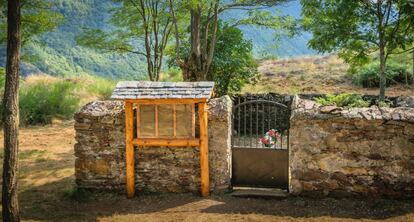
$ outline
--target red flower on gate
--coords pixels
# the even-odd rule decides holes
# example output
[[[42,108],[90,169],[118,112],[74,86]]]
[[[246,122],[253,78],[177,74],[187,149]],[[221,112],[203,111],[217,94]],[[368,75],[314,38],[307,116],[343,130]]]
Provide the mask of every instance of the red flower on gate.
[[[276,145],[277,141],[281,139],[281,136],[276,130],[272,129],[265,133],[265,135],[263,137],[259,138],[259,142],[265,146],[271,148],[271,147]]]
[[[260,140],[261,143],[266,145],[269,144],[270,141],[264,137],[261,137]]]

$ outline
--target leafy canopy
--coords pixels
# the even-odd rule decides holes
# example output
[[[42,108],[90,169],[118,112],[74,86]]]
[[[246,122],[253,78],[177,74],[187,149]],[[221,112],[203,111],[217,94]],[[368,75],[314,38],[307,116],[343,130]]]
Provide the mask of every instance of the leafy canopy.
[[[163,62],[164,52],[169,42],[173,27],[173,20],[172,15],[173,11],[173,7],[177,7],[180,3],[174,3],[174,1],[162,0],[112,0],[119,5],[112,8],[111,15],[110,24],[115,28],[110,31],[99,29],[86,29],[84,33],[77,37],[77,43],[81,45],[97,49],[103,52],[107,52],[128,53],[142,56],[146,59],[148,76],[151,81],[158,81],[160,76],[160,72]],[[174,11],[175,17],[182,18],[181,11]]]
[[[254,25],[275,29],[279,31],[287,31],[282,29],[292,28],[296,26],[290,24],[295,20],[290,17],[272,13],[272,7],[277,6],[290,0],[275,0],[271,1],[267,0],[204,0],[199,1],[191,0],[183,5],[190,14],[191,19],[189,24],[190,30],[188,34],[189,44],[189,52],[186,57],[181,57],[182,53],[178,52],[181,48],[180,43],[181,39],[176,38],[176,62],[183,71],[183,76],[186,81],[197,81],[211,79],[211,66],[212,64],[217,42],[220,38],[217,31],[219,26],[220,16],[224,12],[234,10],[239,10],[244,16],[240,18],[228,19],[229,26]]]
[[[54,0],[22,0],[21,10],[22,14],[21,24],[22,30],[22,42],[24,46],[27,43],[32,41],[39,42],[39,38],[34,38],[45,32],[51,31],[64,21],[63,17],[57,10],[54,4]],[[6,43],[7,39],[7,0],[0,0],[0,44]]]
[[[313,37],[309,42],[310,47],[322,53],[327,53],[339,51],[342,58],[355,65],[360,65],[368,62],[371,54],[383,46],[386,51],[385,54],[391,54],[400,49],[405,49],[411,46],[414,41],[414,35],[408,35],[414,31],[414,12],[414,2],[410,0],[367,0],[361,1],[351,0],[301,0],[303,17],[302,24],[305,29],[312,32]]]
[[[245,40],[243,37],[243,32],[239,29],[225,24],[220,26],[218,33],[221,36],[217,43],[216,50],[213,59],[212,67],[211,69],[212,77],[216,84],[216,92],[218,96],[221,96],[230,93],[239,92],[245,84],[250,82],[258,76],[257,68],[257,64],[252,54],[252,45],[251,41]]]

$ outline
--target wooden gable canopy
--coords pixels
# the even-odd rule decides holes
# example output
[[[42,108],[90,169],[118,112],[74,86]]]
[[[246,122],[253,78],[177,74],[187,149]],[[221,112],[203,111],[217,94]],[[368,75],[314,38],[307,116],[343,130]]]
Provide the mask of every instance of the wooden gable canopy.
[[[127,194],[129,198],[133,198],[135,191],[135,171],[134,146],[139,147],[165,146],[186,147],[199,147],[200,151],[201,187],[201,196],[208,196],[209,192],[208,142],[208,126],[207,101],[212,95],[214,86],[214,82],[162,82],[140,81],[123,81],[118,83],[111,97],[112,99],[123,100],[125,107],[125,132],[126,154],[126,168]],[[196,106],[198,106],[199,118],[199,138],[196,138],[195,131],[195,112]],[[134,107],[136,112],[136,121],[134,121]]]

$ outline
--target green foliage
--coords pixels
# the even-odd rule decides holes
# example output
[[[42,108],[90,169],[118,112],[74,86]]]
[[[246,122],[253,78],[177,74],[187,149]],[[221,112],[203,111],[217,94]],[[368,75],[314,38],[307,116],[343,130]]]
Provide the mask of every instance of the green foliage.
[[[392,106],[392,102],[388,100],[384,100],[386,101],[379,101],[378,104],[379,107],[383,107],[388,108]]]
[[[81,78],[81,82],[85,80],[91,82],[88,84],[77,84],[81,86],[80,87],[84,86],[86,89],[86,93],[93,94],[97,96],[97,98],[102,100],[109,99],[116,85],[116,81],[114,81],[109,79],[93,76],[86,76],[83,78]]]
[[[148,78],[152,81],[158,81],[162,65],[164,53],[170,38],[172,34],[173,24],[172,12],[170,1],[161,1],[155,0],[141,1],[142,4],[138,4],[133,1],[125,0],[114,0],[119,4],[111,9],[111,17],[109,21],[114,28],[109,31],[98,28],[91,28],[84,30],[84,32],[75,39],[79,45],[89,47],[104,52],[111,52],[123,54],[133,54],[145,57],[147,64],[147,72]],[[176,5],[173,1],[171,1],[171,4]],[[182,12],[178,10],[174,13]]]
[[[161,81],[178,82],[183,81],[182,74],[181,70],[177,67],[170,67],[169,69],[162,73],[160,80]]]
[[[387,86],[389,86],[401,83],[408,84],[412,83],[414,80],[409,66],[407,65],[390,61],[387,65],[385,70],[385,74],[387,79]],[[379,62],[375,61],[362,67],[357,73],[353,75],[353,80],[354,84],[360,85],[364,87],[378,87],[380,83],[380,79],[378,75],[379,71]]]
[[[37,35],[34,39],[23,46],[24,61],[29,62],[40,70],[33,71],[35,72],[40,71],[55,76],[70,76],[79,75],[79,73],[86,73],[93,74],[110,78],[142,80],[147,78],[146,63],[145,59],[141,56],[131,53],[120,54],[113,52],[102,53],[101,51],[90,48],[77,45],[75,40],[77,36],[83,33],[85,27],[93,29],[99,29],[109,33],[116,30],[116,27],[111,26],[108,21],[111,17],[110,9],[120,5],[120,4],[111,0],[90,0],[86,1],[68,0],[46,0],[50,2],[54,11],[60,13],[64,18],[64,22],[54,29],[42,35]],[[277,47],[268,47],[275,43],[274,35],[275,31],[273,30],[255,26],[242,26],[245,39],[253,40],[253,51],[256,57],[263,57],[264,53],[283,56],[291,56],[305,54],[313,54],[316,52],[310,50],[306,47],[306,43],[310,36],[307,32],[304,37],[296,36],[293,40],[283,34],[280,41],[284,43]],[[246,17],[245,10],[235,10],[224,11],[219,17],[226,21],[242,19]],[[294,1],[292,3],[288,3],[289,7],[283,7],[283,14],[288,15],[294,14],[296,18],[300,9],[300,5]],[[0,44],[0,66],[4,66],[5,56],[5,46]],[[24,76],[31,74],[33,70],[23,68],[21,74]],[[185,25],[180,25],[180,32],[188,32],[187,22]],[[268,9],[277,14],[278,8]],[[183,34],[182,39],[189,37]],[[187,1],[173,1],[176,3]],[[180,21],[186,18],[179,18]],[[0,25],[5,23],[0,21]],[[138,47],[143,44],[138,43]],[[226,0],[222,3],[228,3]],[[1,34],[6,33],[0,31]],[[173,39],[170,43],[174,43]]]
[[[35,69],[28,69],[26,65],[22,65],[21,72],[22,76],[40,72],[55,76],[75,76],[81,73],[88,73],[113,78],[133,79],[138,80],[145,79],[146,75],[146,68],[144,59],[142,57],[132,54],[119,55],[115,53],[103,53],[96,50],[84,47],[78,46],[74,40],[76,36],[83,32],[83,27],[98,28],[105,30],[114,29],[107,22],[110,15],[109,9],[118,5],[110,0],[90,0],[86,1],[64,0],[41,0],[49,3],[53,12],[59,12],[66,20],[55,28],[45,34],[39,34],[35,36],[22,47],[23,57],[23,61],[31,63],[30,67]],[[0,44],[0,66],[4,66],[5,62],[5,44]],[[0,26],[6,23],[0,21]],[[43,9],[49,10],[50,6]],[[1,9],[0,11],[0,19],[1,21]],[[57,18],[55,21],[61,20]]]
[[[80,100],[74,93],[76,85],[73,82],[64,80],[60,80],[55,82],[41,81],[26,85],[20,92],[20,120],[22,125],[43,124],[51,123],[52,118],[70,119],[79,106]]]
[[[22,20],[21,18],[22,24],[21,23],[22,31],[22,43],[24,44],[31,41],[37,41],[36,37],[43,33],[50,31],[54,29],[60,24],[64,21],[62,14],[61,14],[53,9],[54,5],[54,1],[48,0],[23,0],[22,3]],[[7,1],[2,0],[0,3],[0,44],[6,42],[7,38],[7,22],[6,15]]]
[[[309,43],[310,47],[324,53],[334,52],[339,50],[342,58],[351,63],[357,65],[361,65],[365,64],[369,61],[371,53],[379,49],[380,45],[380,38],[378,33],[382,32],[386,44],[387,52],[390,53],[394,50],[408,46],[414,41],[413,36],[408,35],[414,28],[412,21],[412,13],[405,13],[405,9],[409,6],[406,0],[378,1],[361,1],[301,0],[303,17],[302,24],[305,29],[312,32],[313,36]],[[382,13],[387,12],[392,19],[387,20],[386,16],[382,16],[383,22],[379,20],[377,11]],[[380,22],[383,27],[378,26]]]
[[[371,54],[377,51],[379,52],[380,62],[379,76],[380,80],[380,89],[379,98],[382,102],[385,98],[386,78],[385,69],[388,57],[390,55],[406,48],[412,48],[414,41],[414,23],[413,4],[405,0],[373,1],[354,1],[312,0],[301,0],[303,8],[303,25],[305,29],[313,33],[313,37],[309,42],[310,47],[324,53],[328,52],[339,51],[339,55],[347,62],[355,66],[360,66],[369,62]]]
[[[54,76],[67,77],[71,77],[79,75],[83,73],[93,73],[100,76],[104,76],[108,78],[117,78],[141,80],[145,78],[145,64],[136,56],[119,56],[111,53],[107,54],[99,53],[91,49],[80,47],[75,47],[63,40],[58,40],[62,38],[65,39],[68,37],[57,35],[59,33],[54,33],[56,39],[48,46],[35,43],[28,45],[27,49],[33,54],[37,55],[37,59],[34,63],[41,71]]]
[[[225,25],[221,25],[218,34],[220,37],[217,43],[212,65],[211,70],[211,75],[216,84],[215,88],[217,96],[221,96],[230,93],[239,92],[246,83],[251,83],[254,78],[258,76],[257,68],[257,64],[252,55],[252,42],[243,39],[243,32],[237,28]]]
[[[24,79],[21,83],[19,100],[20,104],[20,121],[22,125],[46,124],[51,123],[52,119],[56,118],[66,120],[71,119],[75,111],[82,105],[92,100],[101,99],[108,99],[112,93],[116,83],[115,81],[94,76],[82,75],[83,76],[63,79],[64,78],[55,78],[47,76],[35,76]],[[4,75],[0,74],[0,82],[4,80]],[[1,95],[4,88],[4,83],[0,89]]]
[[[316,101],[322,105],[334,105],[340,107],[345,107],[349,108],[354,107],[368,107],[370,104],[370,102],[364,100],[361,96],[356,94],[344,93],[345,94],[340,94],[336,95],[328,94],[324,97],[317,98]]]

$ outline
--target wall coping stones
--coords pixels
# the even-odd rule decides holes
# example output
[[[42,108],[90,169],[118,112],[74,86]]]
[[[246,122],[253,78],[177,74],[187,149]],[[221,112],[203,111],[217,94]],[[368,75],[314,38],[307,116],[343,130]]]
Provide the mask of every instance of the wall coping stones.
[[[414,123],[414,108],[408,107],[399,107],[393,108],[373,106],[366,108],[346,108],[329,105],[330,106],[323,106],[315,101],[305,99],[301,99],[296,95],[293,100],[292,107],[292,114],[291,119],[303,119],[301,118],[310,119],[339,119],[343,118],[348,119],[381,120],[386,121],[403,121],[407,122]]]
[[[74,114],[75,118],[79,116],[88,116],[99,117],[109,115],[116,115],[120,113],[124,112],[123,102],[121,101],[93,101],[80,108],[81,109]]]

